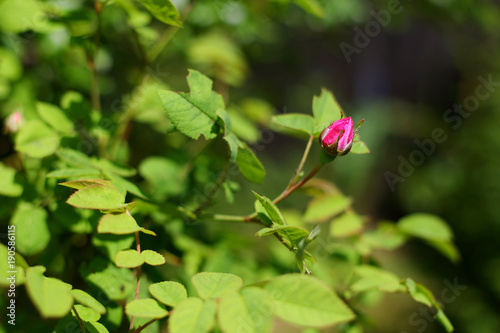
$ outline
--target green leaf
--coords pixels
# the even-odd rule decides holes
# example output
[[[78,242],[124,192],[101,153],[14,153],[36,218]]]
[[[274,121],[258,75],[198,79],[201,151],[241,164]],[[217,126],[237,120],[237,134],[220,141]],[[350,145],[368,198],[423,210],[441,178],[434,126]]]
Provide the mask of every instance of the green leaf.
[[[314,134],[314,129],[315,125],[314,118],[309,115],[303,114],[292,113],[290,114],[278,115],[272,117],[272,122],[280,127],[282,127],[303,133],[307,134],[309,136]]]
[[[23,126],[21,128],[15,139],[16,150],[29,156],[36,158],[41,158],[49,156],[56,152],[60,143],[60,138],[56,131],[48,127],[40,121],[36,120],[31,120]]]
[[[182,23],[178,12],[176,7],[172,3],[170,0],[139,0],[148,10],[154,16],[159,20],[169,25],[177,26],[182,28]]]
[[[451,229],[442,219],[434,215],[423,213],[416,213],[404,217],[400,219],[397,225],[399,230],[408,235],[418,237],[430,241],[441,241],[448,242],[452,240],[453,236]]]
[[[377,249],[393,250],[399,247],[404,244],[407,238],[402,232],[397,229],[394,223],[388,222],[380,222],[376,230],[363,233],[362,238],[362,242],[367,244],[369,247]]]
[[[137,250],[132,249],[128,249],[126,250],[122,250],[117,252],[115,256],[114,262],[117,267],[129,268],[133,268],[141,266],[144,262],[144,258],[137,252]]]
[[[258,231],[255,235],[260,237],[276,233],[280,234],[284,238],[289,241],[290,245],[296,247],[302,238],[308,237],[309,233],[308,231],[302,228],[294,226],[277,226],[270,228],[264,228]]]
[[[70,310],[73,303],[73,298],[71,294],[71,285],[65,283],[58,279],[43,276],[43,270],[38,269],[38,267],[28,268],[26,274],[26,286],[29,297],[42,317],[47,318],[60,318],[65,316]]]
[[[74,133],[73,128],[74,126],[72,121],[70,121],[61,109],[54,105],[42,102],[37,102],[36,106],[39,116],[48,124],[53,128],[59,132],[63,134],[70,135]]]
[[[127,212],[117,214],[107,214],[102,217],[99,221],[97,228],[97,232],[103,234],[112,234],[119,235],[132,234],[143,229],[142,227],[138,226],[136,220]]]
[[[369,149],[363,141],[358,141],[354,142],[350,151],[350,153],[359,154],[363,154],[370,153],[370,151]]]
[[[445,314],[442,309],[439,309],[435,316],[435,317],[442,325],[446,331],[447,332],[453,332],[454,330],[454,328],[452,324]]]
[[[163,265],[166,261],[164,257],[160,253],[150,250],[143,250],[142,252],[141,250],[141,255],[143,258],[145,263],[146,263],[153,266]]]
[[[191,281],[197,292],[200,297],[204,299],[214,298],[218,298],[223,296],[228,293],[238,290],[243,284],[242,279],[238,276],[232,274],[224,273],[205,272],[201,272],[191,277]]]
[[[25,280],[25,268],[29,268],[24,259],[20,254],[16,253],[12,256],[12,252],[8,252],[14,250],[11,243],[8,248],[5,244],[0,243],[0,256],[5,259],[0,261],[0,287],[9,287],[11,283],[10,277],[15,274],[15,285],[19,286],[23,284]],[[6,237],[6,244],[10,240],[7,232]]]
[[[92,164],[101,170],[109,172],[109,173],[124,177],[129,177],[133,176],[137,173],[135,169],[131,168],[128,168],[116,165],[116,164],[106,159],[101,159],[92,163]]]
[[[346,197],[341,194],[335,194],[331,195],[327,195],[316,198],[310,201],[307,207],[306,211],[304,215],[304,219],[306,222],[313,223],[325,222],[332,217],[346,210],[350,206],[352,201],[350,198]]]
[[[317,278],[308,275],[298,274],[286,274],[273,279],[265,287],[271,296],[275,307],[275,314],[281,319],[296,325],[316,327],[320,327],[329,326],[354,319],[354,314],[330,288]]]
[[[72,149],[66,148],[60,148],[56,153],[57,156],[68,165],[76,167],[89,169],[93,169],[94,167],[92,160],[86,155],[78,151]]]
[[[166,305],[174,307],[179,303],[187,298],[187,292],[184,286],[178,282],[170,281],[165,281],[149,285],[149,291],[153,297],[154,297],[160,302]]]
[[[236,136],[246,142],[255,143],[259,141],[260,137],[260,131],[255,125],[255,124],[245,117],[237,110],[228,110],[230,111],[228,115],[230,118],[231,123],[232,131]]]
[[[99,302],[93,297],[84,291],[79,289],[74,289],[70,291],[72,292],[71,293],[74,298],[75,302],[79,303],[88,307],[94,310],[99,314],[102,315],[106,313],[106,308]]]
[[[148,199],[147,197],[140,189],[136,184],[125,179],[115,174],[111,174],[110,177],[114,184],[120,185],[125,188],[126,191],[138,197],[146,200]]]
[[[442,310],[440,305],[435,298],[431,292],[424,286],[418,283],[415,283],[411,278],[407,278],[405,282],[406,287],[408,292],[415,301],[422,303],[430,307],[434,307],[437,311],[434,317],[443,325],[447,332],[453,332],[454,329],[452,324]]]
[[[135,240],[134,234],[123,235],[103,234],[93,234],[92,241],[93,245],[106,255],[107,258],[113,261],[115,256],[118,251],[125,249],[129,249]]]
[[[317,0],[293,0],[296,4],[309,13],[316,16],[321,18],[324,17],[324,11],[320,4]]]
[[[102,257],[97,257],[90,262],[90,264],[82,265],[80,271],[86,282],[99,287],[110,300],[122,300],[132,293],[135,288],[135,277],[130,269],[120,268],[116,267],[112,262]]]
[[[106,210],[113,210],[128,207],[124,204],[125,198],[117,189],[102,185],[96,184],[81,189],[72,194],[66,202],[70,205],[79,208]]]
[[[135,300],[128,302],[125,308],[125,313],[130,316],[134,316],[139,318],[158,319],[164,318],[168,315],[168,311],[160,304],[156,300],[149,298],[141,299]]]
[[[8,196],[13,197],[17,197],[21,195],[23,191],[23,186],[15,182],[16,170],[10,167],[6,166],[2,163],[0,163],[0,195]]]
[[[440,241],[427,241],[428,244],[433,247],[454,263],[457,263],[460,259],[460,254],[458,249],[454,244],[450,242]]]
[[[238,332],[259,333],[264,333],[271,332],[273,322],[271,311],[266,311],[266,306],[272,302],[267,292],[257,287],[249,287],[241,290],[241,294],[236,292],[231,293],[221,298],[219,303],[218,320],[221,330],[226,333]]]
[[[263,166],[249,147],[245,145],[244,147],[238,149],[238,151],[236,159],[236,163],[242,175],[248,180],[256,183],[260,183],[265,179],[266,172]]]
[[[195,297],[190,297],[177,304],[173,311],[169,320],[169,333],[205,333],[210,332],[215,323],[216,303],[212,300],[204,301]]]
[[[268,214],[271,219],[272,222],[281,225],[286,225],[286,223],[280,211],[274,203],[268,198],[264,196],[260,196],[260,195],[252,191],[256,197],[262,205]]]
[[[212,90],[212,81],[208,78],[195,70],[189,70],[188,82],[191,92],[190,94],[161,90],[158,93],[163,103],[164,108],[168,116],[176,128],[185,135],[194,139],[198,139],[200,135],[204,135],[206,139],[212,139],[216,137],[219,132],[217,122],[219,118],[216,113],[217,109],[224,109],[224,102],[221,96]]]
[[[81,189],[94,185],[101,185],[112,188],[115,188],[113,184],[109,181],[101,179],[95,178],[93,179],[86,179],[70,181],[59,183],[59,185],[65,186],[71,188],[77,189]]]
[[[84,322],[84,325],[88,333],[109,333],[105,326],[98,322]]]
[[[16,250],[20,253],[28,256],[37,254],[44,250],[49,243],[51,236],[47,221],[47,212],[42,207],[36,207],[29,203],[21,202],[14,213],[11,220],[11,225],[15,226],[16,238]]]
[[[354,212],[348,211],[333,220],[330,229],[330,235],[333,237],[345,237],[352,236],[361,232],[363,228],[363,221],[361,217]]]
[[[72,168],[67,168],[65,169],[61,169],[50,172],[46,175],[46,177],[51,178],[68,178],[87,177],[92,176],[96,177],[100,175],[101,174],[99,170],[94,169]]]
[[[81,305],[77,304],[72,307],[74,307],[71,311],[71,312],[76,318],[75,311],[75,309],[80,319],[86,322],[94,322],[98,321],[101,317],[99,313],[91,308]]]
[[[232,162],[236,162],[238,151],[240,144],[240,140],[232,133],[230,133],[226,135],[225,134],[224,139],[228,144],[231,156],[230,159]]]
[[[388,292],[395,292],[401,290],[400,284],[400,280],[397,276],[390,272],[374,266],[366,265],[362,265],[355,267],[354,271],[355,277],[354,276],[355,282],[349,288],[354,292],[361,292],[372,289],[375,289]]]
[[[314,96],[313,101],[313,113],[315,122],[314,135],[317,136],[327,127],[333,122],[341,119],[342,115],[342,109],[331,92],[325,89],[322,89],[320,96]]]

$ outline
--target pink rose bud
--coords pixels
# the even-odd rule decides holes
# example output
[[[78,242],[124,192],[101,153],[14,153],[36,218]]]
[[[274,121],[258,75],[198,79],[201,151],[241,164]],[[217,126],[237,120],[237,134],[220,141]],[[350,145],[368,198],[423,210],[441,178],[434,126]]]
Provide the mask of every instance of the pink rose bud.
[[[5,121],[5,132],[7,133],[9,132],[14,133],[18,131],[21,126],[23,121],[21,112],[17,111],[16,111],[9,115],[9,116]]]
[[[333,156],[341,156],[347,154],[350,150],[352,146],[354,134],[353,123],[351,116],[347,118],[343,118],[334,122],[328,127],[323,130],[319,137],[320,143],[324,150],[329,154]]]

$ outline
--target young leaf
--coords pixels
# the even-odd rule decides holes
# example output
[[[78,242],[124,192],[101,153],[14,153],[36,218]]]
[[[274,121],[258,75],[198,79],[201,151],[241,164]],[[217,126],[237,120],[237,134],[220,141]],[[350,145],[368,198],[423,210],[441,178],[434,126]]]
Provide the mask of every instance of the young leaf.
[[[42,317],[47,318],[60,318],[65,316],[70,310],[73,303],[73,298],[71,294],[71,285],[65,283],[58,279],[50,278],[43,276],[43,270],[37,269],[39,266],[31,268],[28,268],[26,274],[26,286],[28,294],[30,298]]]
[[[93,179],[86,179],[63,182],[58,184],[60,185],[76,189],[82,189],[88,187],[92,185],[101,185],[112,188],[115,188],[113,184],[109,181],[101,179],[95,178]]]
[[[60,148],[56,153],[57,156],[68,165],[81,168],[93,168],[94,166],[92,160],[86,155],[81,152],[72,149],[66,148]]]
[[[212,90],[212,82],[209,78],[194,70],[189,70],[189,75],[187,78],[191,92],[190,94],[161,90],[158,93],[163,103],[164,108],[168,116],[177,129],[184,134],[194,139],[198,139],[200,135],[204,135],[206,139],[214,139],[220,131],[216,123],[219,118],[216,112],[219,108],[224,109],[224,102],[221,96]]]
[[[101,315],[105,314],[106,312],[106,308],[99,302],[93,297],[84,291],[79,289],[74,289],[70,291],[72,292],[71,293],[74,298],[75,302],[79,303],[88,307],[94,310]]]
[[[397,276],[390,272],[374,266],[366,265],[361,265],[354,268],[354,272],[355,276],[355,282],[349,288],[354,292],[362,292],[371,289],[377,289],[382,291],[391,292],[401,291],[400,280]]]
[[[352,200],[350,198],[346,197],[341,194],[334,194],[332,195],[327,195],[316,198],[309,202],[306,211],[304,215],[304,219],[306,222],[313,223],[326,222],[330,218],[342,212],[351,205]]]
[[[272,324],[272,313],[269,311],[264,311],[260,307],[271,302],[270,297],[266,291],[256,287],[251,287],[242,289],[241,293],[234,292],[222,297],[219,303],[218,317],[218,321],[222,331],[226,333],[238,332],[261,333],[271,332]]]
[[[275,306],[275,314],[281,319],[296,325],[315,327],[320,327],[329,326],[354,319],[354,314],[330,288],[317,278],[308,275],[296,274],[286,274],[273,279],[265,287],[271,296]]]
[[[314,131],[315,136],[319,136],[320,133],[333,122],[341,119],[343,113],[342,109],[331,92],[325,89],[322,89],[320,96],[314,96],[313,101],[313,113],[315,122],[315,126]]]
[[[139,0],[148,10],[152,14],[159,20],[169,25],[177,26],[182,28],[182,23],[178,12],[176,7],[172,3],[170,0]]]
[[[26,255],[34,255],[39,253],[45,249],[49,243],[51,236],[47,220],[47,214],[46,210],[40,207],[36,207],[29,203],[21,202],[13,214],[11,221],[11,225],[15,226],[16,236],[16,248],[19,253]]]
[[[216,305],[215,301],[211,300],[204,301],[196,297],[190,297],[177,304],[173,311],[169,320],[169,333],[206,333],[210,332],[215,322]]]
[[[275,204],[268,198],[264,196],[260,196],[260,195],[252,191],[264,208],[267,212],[273,223],[275,223],[281,225],[286,225],[286,223],[281,213]]]
[[[53,128],[63,134],[72,134],[74,125],[67,117],[61,109],[54,105],[42,102],[37,102],[36,106],[39,116],[48,124]]]
[[[114,210],[127,207],[125,203],[124,205],[125,198],[117,189],[102,185],[96,184],[81,189],[72,194],[66,202],[71,205],[78,208],[106,210]]]
[[[37,158],[41,158],[49,156],[56,152],[60,143],[60,138],[57,132],[47,126],[42,122],[38,120],[33,120],[22,126],[15,140],[15,147],[17,151],[25,154],[31,157]]]
[[[17,197],[21,195],[23,191],[23,185],[16,183],[15,178],[16,174],[16,170],[10,167],[6,166],[2,163],[0,163],[0,195],[3,195],[13,197]]]
[[[86,322],[94,322],[98,321],[101,317],[99,313],[91,308],[79,304],[75,304],[71,312],[76,318],[75,309],[80,319]]]
[[[352,236],[359,233],[363,228],[363,219],[358,215],[354,212],[346,212],[333,220],[331,224],[330,231],[330,235],[333,237],[347,237]]]
[[[262,236],[269,235],[274,233],[278,233],[284,238],[289,241],[290,245],[296,247],[302,238],[309,236],[309,232],[303,228],[292,226],[288,226],[278,226],[271,228],[264,228],[260,230],[256,233],[256,236]]]
[[[298,114],[292,113],[290,114],[286,114],[274,116],[272,118],[272,122],[280,127],[282,127],[303,133],[307,134],[309,136],[314,134],[314,129],[315,125],[314,118],[309,115],[305,114]]]
[[[265,177],[266,173],[264,168],[253,152],[246,144],[243,148],[239,147],[236,159],[236,163],[240,171],[244,177],[250,181],[257,183],[261,183]]]
[[[153,266],[163,265],[165,263],[165,259],[161,254],[151,250],[145,250],[141,252],[141,257],[143,257],[145,263],[146,263]]]
[[[451,229],[444,221],[435,215],[422,213],[416,213],[414,214],[408,215],[400,219],[397,225],[399,230],[406,234],[424,239],[430,241],[438,241],[451,242],[453,235]]]
[[[64,168],[66,169],[61,169],[52,171],[47,174],[46,177],[51,178],[67,178],[88,177],[97,177],[101,174],[99,170],[95,169],[72,168]]]
[[[178,282],[170,281],[164,281],[162,282],[156,283],[149,286],[149,291],[153,297],[154,297],[160,302],[166,305],[174,307],[183,300],[187,298],[187,292],[184,286]]]
[[[219,298],[226,294],[239,289],[243,284],[242,279],[238,276],[232,274],[224,273],[205,272],[201,272],[191,277],[191,281],[197,292],[200,297],[204,299],[215,298]]]
[[[168,315],[168,311],[160,304],[156,300],[149,298],[141,299],[135,300],[128,302],[125,308],[125,313],[130,316],[134,316],[139,318],[158,319],[164,318]]]
[[[128,250],[123,250],[119,251],[116,253],[114,262],[117,267],[129,268],[133,268],[141,266],[144,262],[144,257],[141,256],[136,250],[132,249],[126,249]]]
[[[106,234],[104,233],[119,235],[132,234],[143,229],[142,227],[138,226],[136,221],[129,213],[125,212],[118,214],[107,214],[102,217],[99,221],[97,228],[97,233]]]

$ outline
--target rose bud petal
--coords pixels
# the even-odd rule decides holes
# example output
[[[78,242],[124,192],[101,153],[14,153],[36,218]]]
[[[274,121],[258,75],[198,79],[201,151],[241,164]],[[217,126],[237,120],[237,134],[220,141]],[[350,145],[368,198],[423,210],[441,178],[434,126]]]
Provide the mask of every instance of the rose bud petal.
[[[351,148],[354,135],[353,122],[351,117],[338,120],[334,122],[328,127],[323,130],[319,138],[321,145],[327,153],[334,156],[347,154]]]

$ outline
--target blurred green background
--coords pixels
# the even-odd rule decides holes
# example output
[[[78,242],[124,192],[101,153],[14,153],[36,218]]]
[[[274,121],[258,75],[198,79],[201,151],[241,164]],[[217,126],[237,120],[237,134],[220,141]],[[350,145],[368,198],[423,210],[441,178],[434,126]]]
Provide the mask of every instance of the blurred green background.
[[[184,27],[180,29],[166,26],[129,1],[120,0],[103,8],[100,45],[96,58],[104,115],[119,117],[125,108],[132,114],[133,124],[122,129],[130,147],[125,148],[118,144],[113,154],[137,167],[146,156],[161,155],[165,145],[163,136],[172,129],[152,91],[159,87],[186,92],[187,67],[197,69],[213,78],[216,88],[230,103],[235,115],[243,114],[265,124],[270,113],[310,113],[312,96],[320,94],[321,86],[333,91],[348,116],[365,121],[360,133],[372,152],[367,155],[349,155],[338,160],[320,173],[320,177],[334,180],[344,193],[355,198],[355,210],[373,220],[396,220],[411,212],[429,212],[442,216],[452,227],[462,260],[455,265],[430,247],[414,240],[394,253],[377,253],[378,261],[401,277],[411,276],[427,285],[439,297],[448,280],[468,287],[444,308],[458,332],[487,333],[500,332],[500,176],[500,135],[500,9],[498,1],[447,0],[366,1],[362,0],[274,1],[173,1],[184,19]],[[67,90],[78,91],[88,98],[92,80],[84,50],[92,50],[90,34],[96,28],[92,1],[0,1],[0,112],[3,118],[22,105],[24,113],[30,113],[29,101],[37,99],[57,104]],[[220,200],[210,210],[244,214],[252,210],[250,189],[274,197],[285,187],[300,158],[306,142],[262,129],[261,133],[245,132],[268,171],[264,185],[248,185],[244,182],[231,208]],[[431,321],[412,326],[411,317],[421,306],[400,295],[389,295],[380,304],[368,310],[373,322],[368,332],[441,332],[441,327]],[[408,161],[420,149],[415,140],[430,140],[435,128],[442,128],[447,139],[435,145],[435,149],[405,176],[398,173],[402,159]],[[453,110],[455,105],[471,102],[482,82],[479,76],[494,83],[482,89],[489,96],[478,100],[476,111],[461,114]],[[0,156],[6,164],[14,158],[12,139],[1,131]],[[299,195],[284,203],[283,207],[302,208],[304,204]],[[186,142],[185,138],[171,136],[167,144],[179,147]],[[320,147],[315,146],[305,170],[311,169]],[[387,182],[388,172],[403,177],[391,185]],[[150,74],[147,83],[140,81],[144,74]],[[358,32],[373,29],[364,37]],[[346,57],[346,44],[352,52]],[[197,145],[187,147],[196,151]]]

